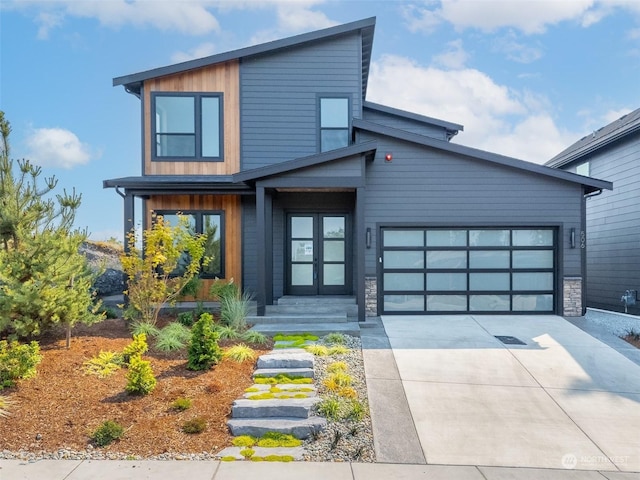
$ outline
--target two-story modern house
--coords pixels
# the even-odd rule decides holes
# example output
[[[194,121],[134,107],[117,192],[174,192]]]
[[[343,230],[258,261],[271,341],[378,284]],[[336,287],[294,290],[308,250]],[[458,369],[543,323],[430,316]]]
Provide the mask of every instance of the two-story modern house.
[[[450,143],[463,126],[366,101],[375,19],[372,18],[114,79],[114,83],[140,99],[142,147],[140,176],[106,180],[103,186],[116,189],[124,199],[124,232],[135,225],[134,198],[143,198],[142,222],[149,226],[154,211],[170,219],[179,212],[189,215],[195,231],[209,234],[208,252],[217,260],[203,271],[203,278],[231,278],[256,295],[259,316],[281,296],[350,296],[356,299],[360,321],[368,314],[511,313],[582,314],[585,262],[579,239],[585,228],[585,197],[612,187],[611,183]]]
[[[587,229],[586,242],[588,246],[587,263],[588,280],[587,289],[587,306],[615,311],[624,311],[626,305],[628,313],[640,314],[640,304],[636,295],[640,287],[640,109],[637,109],[577,141],[548,162],[548,166],[576,173],[605,179],[614,183],[616,189],[588,199],[586,211]]]

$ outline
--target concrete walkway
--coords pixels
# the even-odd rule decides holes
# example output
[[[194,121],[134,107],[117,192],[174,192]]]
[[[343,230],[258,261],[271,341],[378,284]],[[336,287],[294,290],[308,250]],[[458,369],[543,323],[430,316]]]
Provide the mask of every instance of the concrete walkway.
[[[426,463],[433,464],[537,468],[640,472],[640,367],[617,351],[557,316],[467,316],[386,316],[382,319],[391,347],[406,401]],[[377,380],[373,379],[372,418],[375,428],[381,417],[376,410]],[[504,345],[494,335],[517,337],[527,345]],[[376,441],[385,443],[385,437],[374,430]],[[400,397],[403,393],[395,381],[393,391]],[[381,445],[376,447],[384,456],[387,446]],[[396,419],[385,418],[385,423],[394,424]],[[365,352],[365,360],[373,354]]]

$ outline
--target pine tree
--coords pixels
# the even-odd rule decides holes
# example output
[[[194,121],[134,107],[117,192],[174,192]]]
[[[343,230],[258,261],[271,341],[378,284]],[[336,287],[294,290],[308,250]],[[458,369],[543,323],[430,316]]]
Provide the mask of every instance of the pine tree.
[[[86,238],[86,232],[74,229],[75,214],[81,203],[81,195],[73,193],[53,194],[58,182],[55,177],[44,178],[44,183],[39,179],[43,171],[28,160],[13,161],[10,157],[9,137],[11,130],[9,122],[5,120],[4,113],[0,110],[0,133],[2,142],[0,146],[0,331],[19,337],[38,335],[57,323],[69,327],[78,322],[91,323],[102,319],[101,315],[96,314],[97,308],[91,293],[91,287],[95,278],[88,266],[85,257],[79,253],[79,247]]]

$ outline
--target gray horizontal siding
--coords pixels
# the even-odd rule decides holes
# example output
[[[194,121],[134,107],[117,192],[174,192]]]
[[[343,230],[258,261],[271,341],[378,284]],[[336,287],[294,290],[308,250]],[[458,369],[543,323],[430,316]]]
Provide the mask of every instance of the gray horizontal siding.
[[[601,195],[587,199],[587,306],[618,311],[623,311],[621,297],[625,290],[630,289],[640,290],[640,134],[635,137],[590,157],[590,176],[614,182],[614,191],[604,191]],[[629,313],[640,314],[640,306],[629,307]]]
[[[393,128],[399,129],[418,134],[442,140],[447,140],[445,127],[433,125],[426,125],[425,123],[389,114],[383,112],[366,109],[363,112],[363,119],[375,123]]]
[[[243,60],[240,69],[241,95],[241,169],[246,170],[318,153],[317,94],[337,94],[350,96],[353,116],[360,116],[361,106],[361,41],[359,35],[351,34],[340,38],[305,46],[290,50],[251,58]]]
[[[393,142],[383,143],[385,139],[379,139],[378,154],[374,162],[367,167],[366,226],[375,230],[377,224],[419,223],[423,224],[478,225],[562,224],[566,233],[573,227],[580,231],[580,218],[582,190],[579,185],[465,158],[428,148],[420,148],[404,142]],[[568,233],[560,241],[564,250],[562,270],[564,275],[581,276],[581,258],[580,249],[568,249]],[[366,274],[374,274],[376,270],[376,244],[366,251]],[[393,162],[385,163],[382,157],[387,150],[393,152]]]

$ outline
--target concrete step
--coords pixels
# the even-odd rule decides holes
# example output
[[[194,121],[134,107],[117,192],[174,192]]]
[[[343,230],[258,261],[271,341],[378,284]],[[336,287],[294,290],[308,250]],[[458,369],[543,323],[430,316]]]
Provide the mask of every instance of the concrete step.
[[[227,423],[233,436],[245,435],[250,435],[256,437],[260,437],[269,432],[276,432],[293,435],[295,437],[301,439],[306,439],[314,433],[319,432],[326,427],[327,422],[325,418],[316,416],[312,416],[306,419],[298,418],[283,417],[263,418],[232,418]]]
[[[277,352],[275,351],[268,354],[261,355],[257,361],[257,369],[290,368],[314,368],[314,356],[308,352],[300,353],[293,353],[285,351]]]
[[[345,315],[350,317],[357,316],[357,312],[358,308],[356,304],[345,304],[340,303],[336,304],[295,304],[273,305],[266,305],[266,316],[287,315],[297,314],[302,315],[316,315],[321,316],[338,314]]]
[[[321,314],[305,313],[298,313],[294,314],[271,314],[260,316],[251,315],[246,317],[246,323],[254,325],[269,324],[306,323],[310,324],[321,323],[346,323],[348,320],[346,313]]]
[[[304,459],[305,448],[301,446],[297,447],[269,447],[271,448],[254,446],[250,448],[255,452],[252,457],[260,457],[262,458],[274,455],[279,456],[289,456],[293,457],[294,461],[300,461]],[[240,452],[246,448],[244,447],[227,447],[217,454],[215,458],[232,457],[238,460],[243,460],[244,456]]]
[[[272,336],[278,333],[289,334],[296,334],[309,333],[321,337],[329,333],[336,332],[358,337],[360,336],[360,328],[358,322],[347,322],[343,323],[286,323],[264,324],[255,324],[252,329],[263,333],[268,336]]]
[[[263,368],[261,369],[256,369],[253,373],[253,378],[262,377],[275,377],[281,374],[286,375],[290,377],[297,377],[314,378],[314,368]]]
[[[232,416],[234,419],[247,418],[269,418],[276,417],[299,418],[310,418],[314,405],[320,401],[319,397],[298,399],[294,398],[290,399],[269,399],[261,400],[239,399],[234,401],[232,405]]]
[[[355,297],[335,295],[333,296],[284,296],[277,299],[277,305],[335,305],[339,304],[344,305],[356,304]]]

